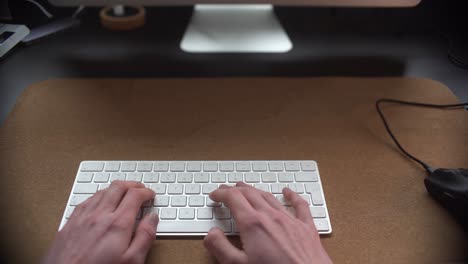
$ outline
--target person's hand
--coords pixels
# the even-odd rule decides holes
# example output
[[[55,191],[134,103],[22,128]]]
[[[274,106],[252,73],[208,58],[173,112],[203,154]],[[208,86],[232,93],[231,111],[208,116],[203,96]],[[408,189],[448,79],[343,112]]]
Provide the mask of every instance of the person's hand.
[[[232,245],[221,230],[217,228],[212,229],[204,239],[205,246],[210,253],[214,255],[220,263],[267,263],[271,264],[278,263],[282,264],[295,263],[333,263],[322,246],[307,203],[299,195],[287,188],[283,189],[283,194],[290,202],[296,211],[295,216],[288,212],[284,207],[272,194],[258,190],[244,183],[239,183],[234,187],[223,186],[209,194],[212,200],[225,203],[230,209],[236,222],[242,244],[243,251]]]
[[[147,189],[142,183],[133,182],[113,181],[109,188],[99,191],[76,208],[69,219],[67,223],[57,235],[49,251],[43,260],[43,264],[62,263],[86,263],[90,264],[97,263],[101,264],[110,263],[144,263],[147,254],[155,237],[157,224],[159,219],[157,215],[152,213],[144,217],[139,224],[132,238],[137,215],[143,203],[154,198],[155,194],[151,189]]]

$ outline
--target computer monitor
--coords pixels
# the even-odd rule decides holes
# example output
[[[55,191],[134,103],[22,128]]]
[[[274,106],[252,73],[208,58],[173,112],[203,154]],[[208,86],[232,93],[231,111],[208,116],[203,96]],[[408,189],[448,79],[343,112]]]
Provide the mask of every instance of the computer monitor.
[[[49,0],[52,4],[62,6],[73,6],[82,5],[86,6],[130,5],[144,5],[148,6],[161,5],[171,6],[180,5],[196,5],[190,22],[180,44],[181,49],[187,52],[201,53],[281,53],[290,51],[293,45],[286,32],[281,25],[273,10],[273,5],[292,6],[352,7],[409,7],[416,6],[422,0]]]

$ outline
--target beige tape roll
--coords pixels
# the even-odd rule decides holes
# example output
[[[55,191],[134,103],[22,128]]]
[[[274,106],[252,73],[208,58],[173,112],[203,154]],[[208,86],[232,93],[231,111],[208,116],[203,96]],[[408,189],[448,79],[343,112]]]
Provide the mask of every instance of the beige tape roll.
[[[137,12],[135,14],[127,16],[113,16],[113,7],[106,7],[101,10],[100,14],[100,18],[102,26],[108,29],[113,30],[125,31],[126,30],[132,30],[140,27],[145,24],[145,17],[146,15],[144,7],[131,6],[130,8],[134,8]]]

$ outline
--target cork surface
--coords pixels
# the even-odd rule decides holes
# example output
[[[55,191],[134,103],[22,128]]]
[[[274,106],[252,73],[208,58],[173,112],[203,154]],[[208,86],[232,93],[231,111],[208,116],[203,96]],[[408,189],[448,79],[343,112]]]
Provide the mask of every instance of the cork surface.
[[[318,162],[334,234],[321,239],[335,263],[440,263],[467,260],[468,239],[454,219],[427,194],[423,184],[424,171],[403,156],[391,142],[375,110],[375,101],[382,97],[436,103],[456,103],[456,98],[443,84],[423,79],[389,78],[380,79],[334,78],[288,79],[284,78],[221,79],[67,79],[46,81],[32,85],[23,93],[9,117],[0,129],[0,171],[2,191],[1,212],[2,255],[18,263],[37,263],[50,244],[57,230],[80,160],[199,160],[312,159]],[[401,143],[411,152],[435,167],[468,167],[468,126],[468,114],[462,110],[450,111],[385,104],[384,110]],[[146,263],[210,263],[215,262],[204,249],[201,238],[165,239],[155,241]]]

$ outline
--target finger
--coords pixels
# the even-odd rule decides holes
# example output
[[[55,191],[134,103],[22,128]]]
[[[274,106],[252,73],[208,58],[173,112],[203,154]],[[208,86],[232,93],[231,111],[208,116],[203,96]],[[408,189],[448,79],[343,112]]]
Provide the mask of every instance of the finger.
[[[102,199],[105,190],[100,190],[92,196],[76,207],[72,214],[69,218],[74,218],[80,215],[87,214],[91,212],[94,212],[99,203]]]
[[[135,235],[129,247],[124,255],[124,259],[131,260],[127,262],[136,263],[144,263],[144,262],[153,242],[156,237],[156,233],[157,225],[159,221],[159,217],[156,213],[152,213],[145,216],[138,226],[136,230]]]
[[[86,202],[89,201],[87,208],[87,210],[92,212],[95,211],[95,210],[101,201],[103,197],[105,194],[106,190],[104,189],[105,190],[101,190],[95,193],[90,199],[86,200]]]
[[[230,243],[224,234],[224,232],[218,228],[212,228],[204,239],[204,245],[207,250],[221,263],[247,263],[247,256],[244,252],[240,250]]]
[[[261,195],[270,206],[278,210],[282,211],[286,211],[285,207],[280,203],[276,197],[274,197],[274,195],[270,193],[263,192]]]
[[[243,187],[252,186],[250,185],[249,185],[243,182],[240,181],[236,183],[236,187]]]
[[[244,187],[238,187],[241,192],[243,193],[247,200],[252,206],[254,209],[261,210],[271,209],[271,207],[269,203],[263,198],[262,193],[266,193],[254,188],[254,187],[247,185],[241,185],[243,184],[239,185]]]
[[[228,207],[229,207],[232,213],[235,220],[239,223],[248,216],[253,214],[254,210],[251,205],[247,200],[242,192],[237,188],[225,188],[221,189],[217,189],[209,194],[209,196],[212,200],[216,202],[220,202],[224,203]]]
[[[313,222],[313,219],[311,215],[308,203],[301,197],[290,189],[288,188],[284,188],[283,190],[283,194],[287,200],[289,200],[296,213],[296,217],[301,220],[308,223]]]
[[[145,188],[130,188],[127,192],[115,212],[116,217],[120,219],[125,222],[129,221],[131,222],[135,220],[138,213],[144,202],[155,198],[155,193],[153,190]]]
[[[114,181],[106,191],[97,209],[102,212],[114,212],[120,203],[122,199],[126,193],[130,188],[144,188],[145,186],[140,183],[132,181]]]

